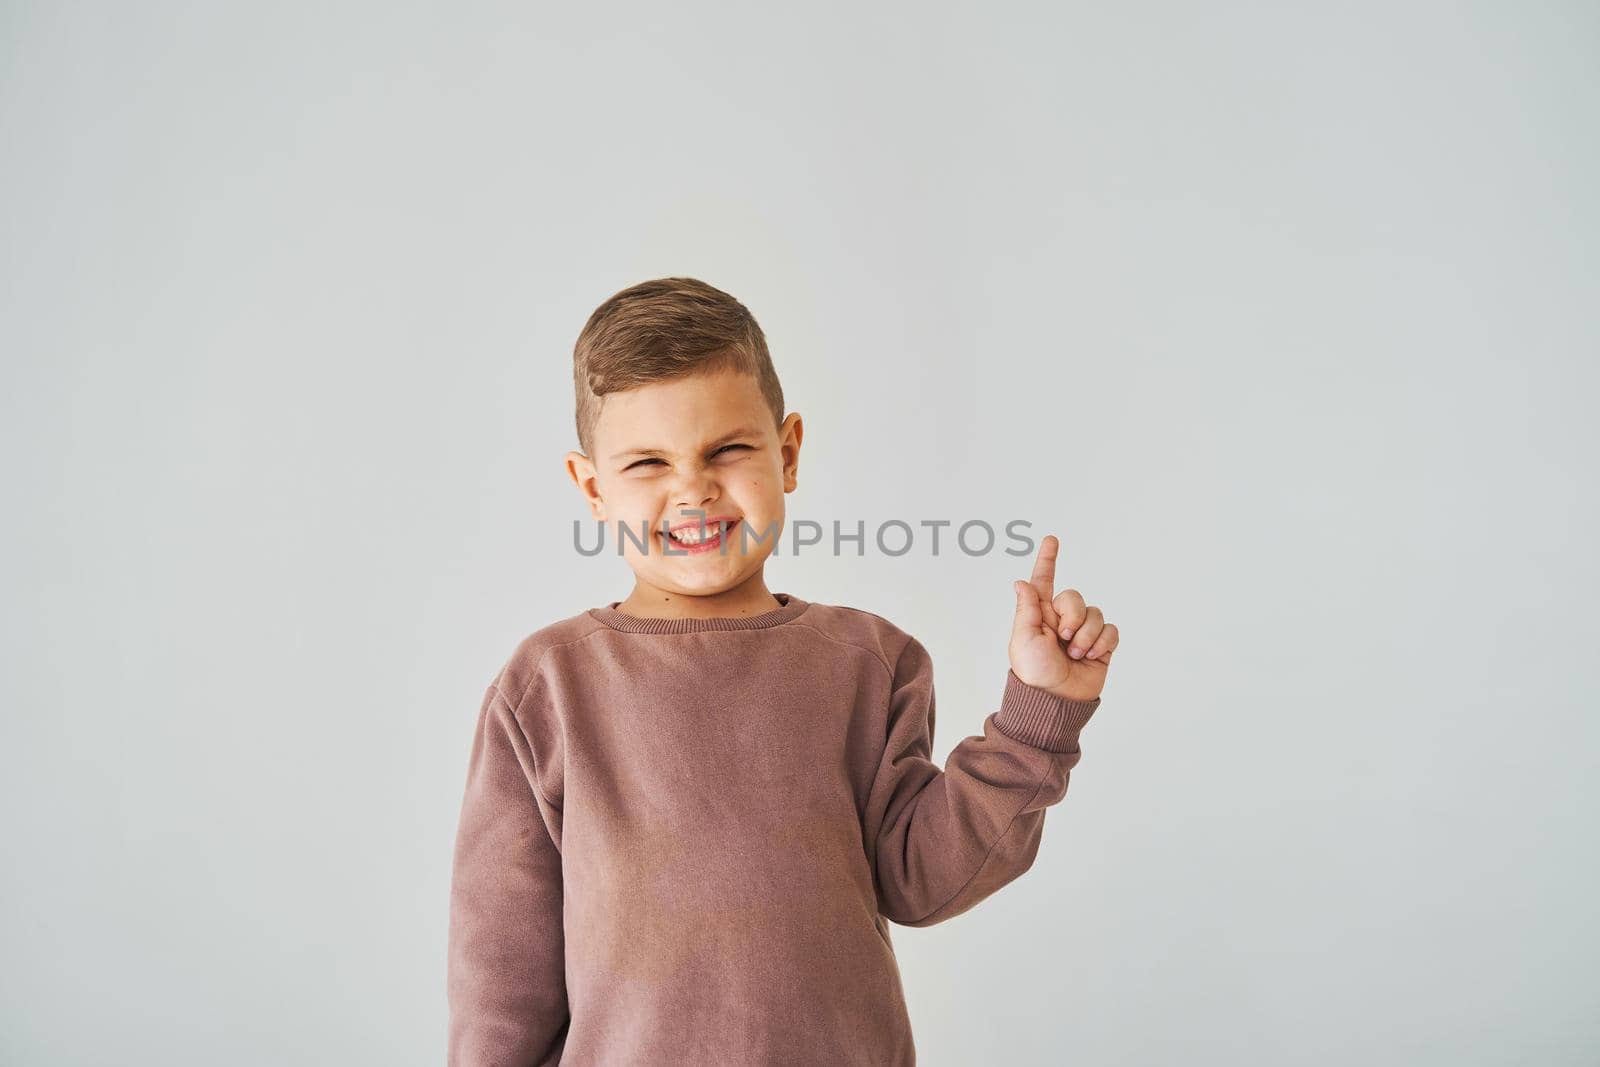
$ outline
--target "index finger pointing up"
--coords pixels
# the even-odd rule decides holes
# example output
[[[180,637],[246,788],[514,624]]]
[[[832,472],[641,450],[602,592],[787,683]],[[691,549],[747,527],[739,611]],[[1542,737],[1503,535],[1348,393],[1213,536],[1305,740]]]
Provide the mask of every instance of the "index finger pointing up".
[[[1054,598],[1055,567],[1060,541],[1053,535],[1046,535],[1041,541],[1030,581],[1039,593],[1041,601],[1049,604]]]

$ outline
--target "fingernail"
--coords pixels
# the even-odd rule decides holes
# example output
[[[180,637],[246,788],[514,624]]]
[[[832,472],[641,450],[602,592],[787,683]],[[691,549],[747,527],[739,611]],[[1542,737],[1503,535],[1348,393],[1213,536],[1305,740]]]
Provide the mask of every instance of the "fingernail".
[[[1069,650],[1069,655],[1075,659],[1081,659],[1085,653],[1082,649],[1074,647]]]
[[[1070,640],[1075,631],[1071,626],[1062,627],[1061,634],[1062,639],[1066,640]]]

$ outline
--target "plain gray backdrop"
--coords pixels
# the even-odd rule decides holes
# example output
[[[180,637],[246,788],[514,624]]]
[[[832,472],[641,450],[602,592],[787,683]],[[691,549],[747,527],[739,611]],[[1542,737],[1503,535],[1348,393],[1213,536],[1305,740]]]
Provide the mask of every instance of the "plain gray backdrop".
[[[657,275],[690,274],[735,294],[758,316],[806,436],[789,521],[1024,520],[1063,539],[1060,584],[1081,589],[1123,632],[1104,700],[1032,870],[963,917],[895,935],[922,1064],[1581,1064],[1600,1057],[1595,431],[1600,18],[1591,4],[849,5],[9,4],[0,5],[0,328],[5,466],[0,1059],[9,1064],[430,1064],[443,1062],[448,862],[482,687],[527,632],[629,592],[626,564],[573,552],[571,347],[588,313],[615,290]],[[925,640],[938,669],[937,760],[998,706],[1020,559],[918,549],[895,558],[780,555],[766,569],[770,589],[875,610]]]

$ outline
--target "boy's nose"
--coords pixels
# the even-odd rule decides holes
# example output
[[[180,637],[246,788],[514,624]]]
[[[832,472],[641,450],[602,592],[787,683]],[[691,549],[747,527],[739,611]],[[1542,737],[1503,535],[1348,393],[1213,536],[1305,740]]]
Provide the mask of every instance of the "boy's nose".
[[[702,477],[682,484],[674,495],[677,508],[697,509],[703,508],[717,500],[720,494],[715,482],[710,479]]]

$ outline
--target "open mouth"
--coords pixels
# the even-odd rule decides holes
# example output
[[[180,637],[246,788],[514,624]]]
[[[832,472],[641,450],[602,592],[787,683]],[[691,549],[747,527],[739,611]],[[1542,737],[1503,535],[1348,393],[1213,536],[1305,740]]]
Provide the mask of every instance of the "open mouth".
[[[669,534],[657,534],[667,540],[676,554],[702,554],[718,550],[729,535],[735,531],[741,519],[731,518],[717,521],[709,521],[703,524],[695,523],[680,528]]]

